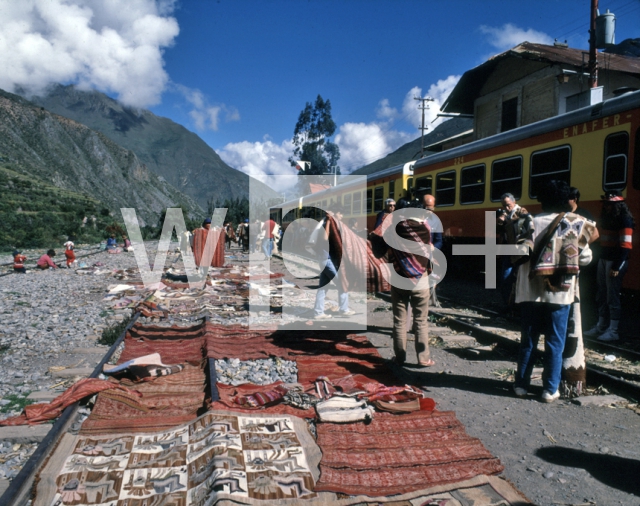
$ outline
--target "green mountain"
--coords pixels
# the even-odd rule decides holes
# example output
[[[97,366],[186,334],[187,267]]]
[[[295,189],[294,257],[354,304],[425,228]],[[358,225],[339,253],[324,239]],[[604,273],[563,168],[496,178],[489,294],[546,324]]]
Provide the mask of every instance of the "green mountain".
[[[142,223],[155,224],[160,214],[166,207],[181,206],[192,215],[204,213],[196,203],[151,172],[138,158],[135,153],[118,145],[103,135],[77,122],[50,112],[16,95],[0,90],[0,165],[11,172],[25,176],[32,181],[72,192],[95,200],[95,208],[106,209],[119,219],[121,207],[134,207]],[[37,193],[31,194],[33,200],[49,198],[55,203],[55,192],[51,191],[50,197]],[[15,212],[20,212],[16,206]]]
[[[407,143],[388,155],[370,164],[364,166],[351,173],[353,175],[367,175],[388,168],[403,164],[420,158],[422,141],[420,137],[408,143]],[[424,147],[436,143],[469,130],[473,128],[473,118],[453,118],[440,124],[431,132],[424,136]],[[436,152],[425,150],[425,156]]]
[[[222,161],[218,154],[197,135],[169,119],[157,116],[146,109],[137,110],[124,106],[102,93],[95,91],[81,91],[72,86],[56,85],[46,96],[30,97],[32,101],[50,111],[83,124],[103,134],[116,143],[134,152],[141,161],[154,173],[182,192],[192,197],[206,210],[210,199],[221,200],[248,197],[250,176],[232,168]],[[280,196],[267,186],[254,180],[260,191],[260,198],[265,200]]]

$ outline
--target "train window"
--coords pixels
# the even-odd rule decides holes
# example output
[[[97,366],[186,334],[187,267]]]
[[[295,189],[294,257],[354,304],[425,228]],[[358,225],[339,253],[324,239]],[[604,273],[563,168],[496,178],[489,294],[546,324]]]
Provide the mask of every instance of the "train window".
[[[372,191],[370,188],[366,193],[367,197],[366,204],[366,210],[367,214],[370,214],[372,211]]]
[[[565,182],[570,185],[571,154],[571,147],[567,145],[561,147],[544,150],[532,153],[531,158],[530,173],[529,196],[534,199],[537,197],[542,184],[551,179],[566,181]]]
[[[609,135],[605,140],[603,179],[603,190],[607,191],[614,190],[621,190],[625,188],[627,181],[627,162],[629,139],[627,132],[621,132],[615,134]]]
[[[389,180],[389,193],[388,198],[394,198],[395,192],[395,180],[391,180],[390,182]]]
[[[383,207],[383,188],[381,185],[380,187],[376,187],[374,191],[374,212],[377,212],[382,211]]]
[[[413,187],[413,178],[411,177],[407,179],[407,189],[410,195]]]
[[[485,198],[485,164],[477,165],[476,166],[466,167],[461,170],[460,197],[460,204],[470,204],[483,203]]]
[[[523,160],[521,156],[494,161],[492,165],[491,184],[491,193],[490,198],[492,202],[500,202],[502,194],[509,193],[513,194],[516,199],[520,199],[522,192],[522,170]]]
[[[352,205],[353,207],[352,214],[357,215],[361,214],[362,210],[361,199],[362,201],[362,196],[361,192],[355,192],[353,195],[353,201]]]
[[[446,171],[448,172],[443,172],[436,175],[436,206],[438,207],[455,205],[456,171]]]
[[[418,188],[418,187],[427,188],[427,193],[429,194],[433,194],[433,177],[431,176],[424,176],[416,179],[415,183],[415,187]]]
[[[345,212],[344,214],[348,215],[351,214],[352,195],[350,194],[346,194],[343,198],[343,205]]]

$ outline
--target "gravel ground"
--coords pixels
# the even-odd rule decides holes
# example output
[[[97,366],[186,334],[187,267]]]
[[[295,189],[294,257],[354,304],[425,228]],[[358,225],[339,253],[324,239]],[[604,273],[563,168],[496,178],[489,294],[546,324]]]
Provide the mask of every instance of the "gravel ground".
[[[505,466],[504,476],[535,503],[541,505],[566,504],[640,504],[640,446],[638,442],[640,419],[633,410],[625,408],[582,406],[566,401],[544,404],[537,399],[542,386],[527,399],[517,399],[512,394],[507,372],[515,368],[515,358],[504,350],[481,346],[471,338],[452,334],[434,325],[432,353],[437,365],[430,369],[395,368],[394,373],[406,383],[427,387],[441,410],[454,410],[471,435],[478,437]],[[24,275],[13,275],[0,278],[0,313],[3,323],[0,332],[0,418],[19,413],[15,400],[35,391],[55,388],[62,391],[67,383],[56,386],[61,380],[53,376],[50,368],[58,366],[95,367],[108,348],[97,354],[77,353],[78,349],[96,349],[96,339],[105,327],[127,316],[107,312],[102,300],[108,285],[119,283],[109,275],[80,275],[65,269],[57,271],[35,272]],[[367,336],[385,358],[392,357],[390,303],[370,298],[367,309],[370,328]],[[0,480],[15,473],[36,445],[19,445],[0,440]],[[107,271],[135,266],[133,254],[110,255],[102,253],[92,257],[89,263],[102,262]],[[439,293],[470,293],[468,281],[446,280]],[[274,258],[273,270],[283,270],[283,264]],[[409,349],[408,363],[416,362]],[[314,285],[318,280],[311,280],[300,284]]]
[[[506,469],[502,475],[537,505],[640,505],[640,416],[626,406],[628,400],[620,399],[620,407],[604,406],[585,406],[562,400],[551,404],[541,403],[539,397],[542,392],[541,379],[534,380],[531,395],[526,399],[518,399],[513,395],[511,373],[516,367],[516,355],[504,349],[481,345],[471,337],[454,333],[433,323],[431,328],[432,356],[437,364],[430,369],[392,366],[395,374],[405,383],[427,388],[440,410],[452,410],[464,424],[469,434],[479,438],[491,452],[501,460]],[[458,301],[464,299],[467,303],[495,307],[499,304],[499,294],[485,290],[480,279],[454,275],[448,277],[437,292]],[[368,303],[368,337],[384,358],[392,358],[391,329],[391,304],[371,297]],[[407,363],[417,363],[410,333]],[[312,287],[317,279],[302,283]]]

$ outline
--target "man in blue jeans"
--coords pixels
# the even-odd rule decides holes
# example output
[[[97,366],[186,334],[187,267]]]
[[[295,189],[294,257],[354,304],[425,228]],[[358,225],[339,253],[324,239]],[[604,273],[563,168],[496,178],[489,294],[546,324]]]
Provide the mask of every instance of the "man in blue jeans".
[[[322,249],[318,253],[318,259],[321,270],[318,289],[316,293],[316,297],[314,309],[314,319],[330,319],[332,316],[324,312],[326,295],[329,283],[334,279],[338,289],[339,315],[343,316],[350,316],[356,313],[348,308],[348,292],[342,290],[341,284],[337,278],[338,274],[337,269],[340,264],[340,258],[336,256],[333,252]],[[336,222],[341,222],[343,216],[341,208],[335,208],[332,216]],[[328,238],[330,223],[326,217],[323,222],[321,233],[325,233],[325,238]]]
[[[588,243],[595,230],[594,224],[581,216],[568,212],[569,187],[566,182],[551,180],[539,190],[538,199],[542,206],[542,212],[526,222],[529,234],[520,241],[531,249],[529,260],[519,267],[516,285],[516,303],[521,303],[521,319],[522,325],[521,340],[514,386],[516,396],[525,398],[528,394],[537,346],[541,334],[545,334],[545,342],[542,402],[552,402],[560,396],[559,389],[562,367],[562,357],[565,344],[570,307],[577,295],[577,281],[580,265],[587,265],[591,260],[591,252]]]

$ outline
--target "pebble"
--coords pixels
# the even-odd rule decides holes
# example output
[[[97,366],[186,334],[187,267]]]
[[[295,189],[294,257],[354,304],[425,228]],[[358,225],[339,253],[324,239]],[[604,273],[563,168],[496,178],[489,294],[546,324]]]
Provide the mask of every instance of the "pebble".
[[[543,473],[543,477],[546,479],[550,479],[554,477],[554,473],[550,471],[548,471]]]
[[[250,383],[260,385],[267,385],[279,381],[286,383],[297,383],[297,365],[295,361],[289,361],[275,358],[241,361],[238,358],[215,360],[217,378],[220,383],[236,386],[243,384]]]

